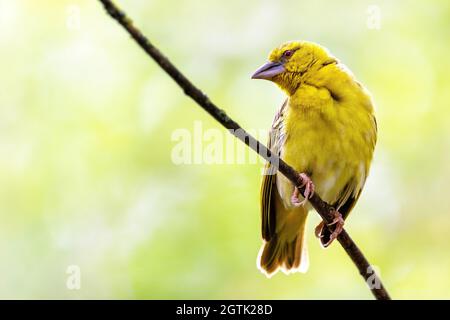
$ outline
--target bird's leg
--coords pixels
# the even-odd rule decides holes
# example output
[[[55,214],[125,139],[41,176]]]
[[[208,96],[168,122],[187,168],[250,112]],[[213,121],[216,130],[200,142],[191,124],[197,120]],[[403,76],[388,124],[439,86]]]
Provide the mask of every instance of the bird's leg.
[[[315,187],[311,179],[304,173],[300,173],[298,178],[298,182],[301,187],[305,186],[304,199],[303,201],[300,201],[298,197],[300,193],[297,187],[295,186],[294,185],[294,190],[291,199],[292,204],[297,207],[305,205],[308,199],[312,197],[314,193]]]
[[[339,235],[342,232],[344,224],[344,220],[342,216],[337,210],[333,209],[331,213],[335,216],[334,217],[333,221],[329,224],[326,225],[329,226],[335,226],[334,231],[331,233],[330,238],[328,242],[323,244],[325,246],[323,247],[328,247]]]

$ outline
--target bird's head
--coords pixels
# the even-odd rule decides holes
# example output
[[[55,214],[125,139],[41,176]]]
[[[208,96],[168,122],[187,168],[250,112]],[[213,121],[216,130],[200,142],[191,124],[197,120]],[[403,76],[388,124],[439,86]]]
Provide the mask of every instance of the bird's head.
[[[325,65],[338,62],[335,58],[329,54],[327,50],[319,45],[311,42],[301,41],[294,41],[286,43],[271,51],[269,55],[269,61],[262,66],[252,75],[252,79],[262,79],[269,80],[274,82],[289,94],[293,94],[302,82],[310,75],[318,70]]]

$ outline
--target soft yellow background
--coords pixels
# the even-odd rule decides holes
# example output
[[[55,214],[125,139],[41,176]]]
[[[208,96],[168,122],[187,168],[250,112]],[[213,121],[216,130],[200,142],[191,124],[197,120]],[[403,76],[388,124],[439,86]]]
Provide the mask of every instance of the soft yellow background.
[[[179,128],[193,129],[194,121],[200,121],[204,129],[220,127],[187,97],[105,13],[98,1],[0,1],[0,298],[279,298],[284,299],[339,298],[373,298],[355,268],[339,244],[322,251],[311,230],[320,221],[314,212],[309,221],[310,272],[288,276],[280,273],[268,281],[256,268],[255,263],[260,244],[259,202],[260,164],[176,165],[171,161],[172,133]],[[245,128],[256,130],[269,128],[274,112],[282,102],[283,94],[270,82],[249,80],[252,72],[264,62],[270,49],[289,39],[308,39],[322,44],[344,62],[371,91],[377,105],[379,138],[372,170],[363,194],[346,227],[372,263],[378,266],[385,284],[394,298],[450,298],[450,74],[450,1],[175,1],[135,0],[119,2],[140,28],[177,66]],[[81,290],[67,290],[67,266],[78,265],[81,269]],[[377,5],[381,13],[381,29],[367,28],[368,5]]]

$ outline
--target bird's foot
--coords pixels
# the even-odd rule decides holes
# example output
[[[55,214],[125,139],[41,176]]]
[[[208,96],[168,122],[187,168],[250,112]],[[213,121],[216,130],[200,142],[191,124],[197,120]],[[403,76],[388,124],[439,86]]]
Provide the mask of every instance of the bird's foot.
[[[291,197],[291,203],[295,206],[297,207],[305,205],[308,199],[312,197],[314,193],[315,187],[311,179],[304,173],[300,173],[298,178],[298,182],[301,187],[305,186],[304,198],[305,199],[301,201],[298,197],[300,193],[297,187],[294,187],[294,191]]]
[[[335,216],[334,217],[333,221],[329,224],[326,225],[328,226],[332,226],[334,225],[335,227],[333,231],[330,236],[329,241],[323,244],[325,246],[323,247],[328,247],[339,235],[343,230],[344,222],[344,220],[342,216],[337,210],[333,209],[331,213]]]

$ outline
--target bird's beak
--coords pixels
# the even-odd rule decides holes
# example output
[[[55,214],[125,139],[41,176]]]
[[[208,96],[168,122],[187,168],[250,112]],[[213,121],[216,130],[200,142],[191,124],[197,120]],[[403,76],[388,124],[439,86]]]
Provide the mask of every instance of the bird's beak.
[[[262,79],[271,80],[273,77],[286,71],[282,63],[278,62],[267,62],[267,63],[263,65],[255,71],[251,78],[254,79]]]

